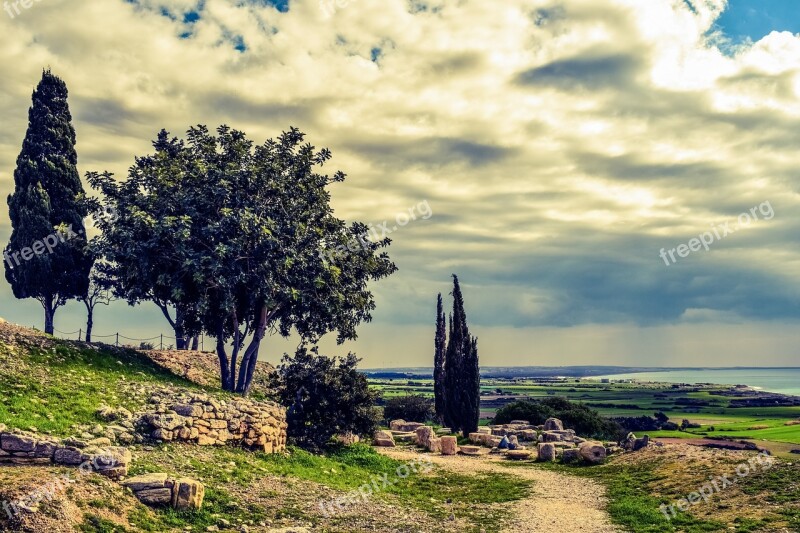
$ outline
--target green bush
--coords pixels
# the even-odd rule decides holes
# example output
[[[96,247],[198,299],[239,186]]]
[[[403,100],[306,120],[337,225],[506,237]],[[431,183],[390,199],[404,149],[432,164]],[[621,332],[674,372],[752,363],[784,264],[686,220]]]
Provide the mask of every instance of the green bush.
[[[375,404],[380,394],[369,389],[366,376],[357,370],[358,359],[352,353],[344,358],[321,357],[314,347],[310,352],[302,345],[292,358],[286,353],[279,368],[270,376],[269,383],[272,397],[287,408],[287,435],[291,443],[303,448],[318,451],[326,447],[334,435],[351,432],[358,435],[371,435],[377,427],[380,416]]]
[[[513,420],[526,420],[535,425],[543,424],[547,418],[557,418],[563,421],[566,428],[574,429],[578,435],[585,437],[616,440],[624,437],[622,427],[613,421],[603,417],[596,411],[582,404],[570,401],[562,397],[551,397],[541,399],[516,401],[497,410],[493,424],[505,424]]]
[[[402,419],[407,421],[422,422],[426,422],[434,419],[434,414],[433,400],[421,394],[405,394],[407,395],[397,396],[386,400],[384,411],[384,418],[387,423],[396,419]]]

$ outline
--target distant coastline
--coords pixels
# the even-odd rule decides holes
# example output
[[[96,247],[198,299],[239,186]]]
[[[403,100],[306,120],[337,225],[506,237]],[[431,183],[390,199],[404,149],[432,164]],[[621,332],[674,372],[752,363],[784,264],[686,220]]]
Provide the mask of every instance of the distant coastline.
[[[800,367],[631,367],[609,366],[575,366],[555,367],[522,366],[518,367],[482,367],[481,376],[486,379],[515,379],[556,380],[566,378],[588,378],[648,382],[734,385],[745,385],[755,390],[771,393],[800,396]],[[370,369],[363,371],[372,379],[431,379],[433,368],[417,367],[415,368]]]

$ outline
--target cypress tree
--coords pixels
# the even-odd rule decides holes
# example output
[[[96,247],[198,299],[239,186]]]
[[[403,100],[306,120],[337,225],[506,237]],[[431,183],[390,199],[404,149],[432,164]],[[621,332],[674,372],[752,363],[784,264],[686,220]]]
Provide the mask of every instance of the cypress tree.
[[[477,430],[479,420],[480,384],[479,365],[476,338],[471,337],[467,324],[463,298],[457,276],[453,275],[454,282],[453,295],[453,312],[450,318],[450,331],[445,358],[445,379],[447,424],[454,432],[461,431],[464,436]]]
[[[446,319],[443,309],[443,305],[441,293],[439,293],[437,300],[437,312],[435,342],[434,373],[434,386],[435,408],[436,416],[440,423],[444,423],[445,415],[445,403],[446,399],[445,380]]]
[[[88,250],[83,220],[88,214],[82,183],[76,166],[75,134],[67,101],[68,91],[64,82],[47,70],[33,93],[28,126],[14,174],[15,188],[8,201],[12,232],[8,246],[4,251],[5,277],[12,287],[15,297],[37,299],[45,309],[45,332],[53,334],[53,321],[56,310],[68,300],[85,296],[88,290],[92,257]]]

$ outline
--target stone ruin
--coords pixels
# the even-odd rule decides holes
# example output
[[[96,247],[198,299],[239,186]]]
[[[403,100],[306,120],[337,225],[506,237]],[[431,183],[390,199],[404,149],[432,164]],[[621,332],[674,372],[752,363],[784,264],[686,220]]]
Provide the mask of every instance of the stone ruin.
[[[174,479],[170,478],[164,473],[152,473],[133,477],[122,481],[122,485],[130,489],[136,498],[145,504],[153,506],[169,506],[177,510],[200,509],[204,498],[205,488],[203,484],[198,481],[186,478]]]
[[[217,400],[206,395],[181,393],[174,395],[153,395],[150,402],[156,404],[156,408],[142,415],[137,423],[137,431],[149,438],[159,441],[177,441],[192,442],[202,446],[227,445],[237,445],[255,449],[268,453],[278,453],[285,450],[287,435],[287,426],[285,409],[271,402],[259,402],[242,398],[237,398],[227,401]]]
[[[0,464],[7,463],[18,465],[58,465],[85,468],[115,480],[127,474],[132,457],[130,451],[124,447],[110,446],[94,446],[78,447],[68,439],[58,439],[20,431],[6,431],[5,424],[0,424]]]
[[[373,442],[377,446],[395,447],[397,441],[406,442],[420,446],[433,453],[452,455],[459,453],[466,455],[483,455],[491,453],[504,453],[508,459],[518,460],[561,461],[565,463],[580,462],[591,464],[600,464],[610,455],[629,450],[634,451],[649,445],[649,437],[638,439],[631,433],[622,443],[622,447],[613,442],[600,442],[585,439],[576,435],[573,429],[565,429],[562,420],[551,418],[541,425],[532,425],[527,421],[515,420],[507,424],[481,427],[475,432],[469,434],[469,440],[474,444],[458,446],[456,436],[449,436],[450,430],[445,427],[437,431],[421,423],[398,420],[391,421],[389,430],[376,431]],[[500,447],[505,438],[505,448]]]

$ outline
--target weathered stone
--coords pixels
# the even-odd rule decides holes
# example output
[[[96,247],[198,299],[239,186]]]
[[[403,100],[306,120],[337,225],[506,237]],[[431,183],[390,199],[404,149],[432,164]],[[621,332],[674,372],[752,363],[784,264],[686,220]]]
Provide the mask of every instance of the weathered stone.
[[[432,427],[426,426],[422,426],[415,429],[416,436],[415,443],[420,446],[427,448],[431,447],[430,446],[430,441],[435,438],[435,434]]]
[[[129,488],[135,492],[151,489],[157,489],[167,487],[168,474],[164,473],[152,473],[137,476],[127,479],[121,482],[122,485]]]
[[[57,464],[69,465],[74,466],[79,465],[85,461],[86,457],[79,448],[71,447],[63,447],[55,450],[54,455],[54,462]]]
[[[36,447],[36,440],[32,437],[31,437],[6,433],[0,435],[0,448],[8,452],[33,452]]]
[[[394,420],[390,422],[390,429],[395,431],[410,432],[416,431],[417,428],[424,426],[424,423],[414,422],[408,422],[404,420],[400,419],[398,420]]]
[[[584,461],[590,464],[600,464],[606,459],[606,451],[605,446],[601,443],[588,441],[581,444],[579,448],[578,448],[580,456]]]
[[[173,432],[162,428],[157,428],[151,434],[152,438],[160,440],[169,441],[173,440]]]
[[[579,450],[576,447],[571,449],[567,449],[563,450],[562,457],[562,461],[565,463],[572,463],[578,461],[580,458]]]
[[[643,436],[645,437],[635,439],[633,443],[632,450],[637,451],[642,449],[648,446],[650,440],[648,435]]]
[[[556,418],[548,418],[544,424],[544,431],[559,431],[564,430],[563,422]]]
[[[55,451],[60,446],[56,443],[50,442],[38,442],[34,450],[34,456],[38,458],[46,458],[52,461]]]
[[[435,453],[440,453],[442,449],[441,442],[441,438],[433,437],[428,440],[427,444],[427,448],[430,452]]]
[[[134,495],[143,503],[149,505],[170,505],[172,501],[172,496],[173,490],[170,488],[158,488],[156,489],[147,489],[134,492]]]
[[[459,450],[461,454],[468,455],[481,455],[481,446],[474,446],[462,445]]]
[[[216,443],[216,439],[212,437],[210,437],[206,435],[200,435],[199,434],[197,443],[201,446],[208,446],[213,445]]]
[[[149,424],[157,428],[168,430],[172,430],[184,425],[185,421],[184,417],[177,414],[162,414],[155,413],[147,415],[146,419]]]
[[[197,417],[203,414],[204,410],[201,406],[194,404],[176,404],[171,406],[171,409],[175,411],[178,414],[185,417]]]
[[[509,450],[506,455],[509,459],[516,460],[523,460],[528,459],[532,456],[532,451],[528,450]]]
[[[545,462],[550,462],[555,461],[556,457],[556,450],[555,446],[551,443],[539,443],[538,446],[538,460]]]
[[[178,510],[184,510],[188,509],[197,510],[201,508],[204,497],[205,488],[203,484],[198,481],[186,478],[183,478],[176,481],[172,499],[172,506]]]
[[[441,451],[442,455],[454,455],[458,452],[458,448],[457,439],[455,436],[443,436],[440,438],[441,444]]]
[[[558,442],[563,440],[562,434],[549,431],[542,432],[542,438],[543,442]]]

